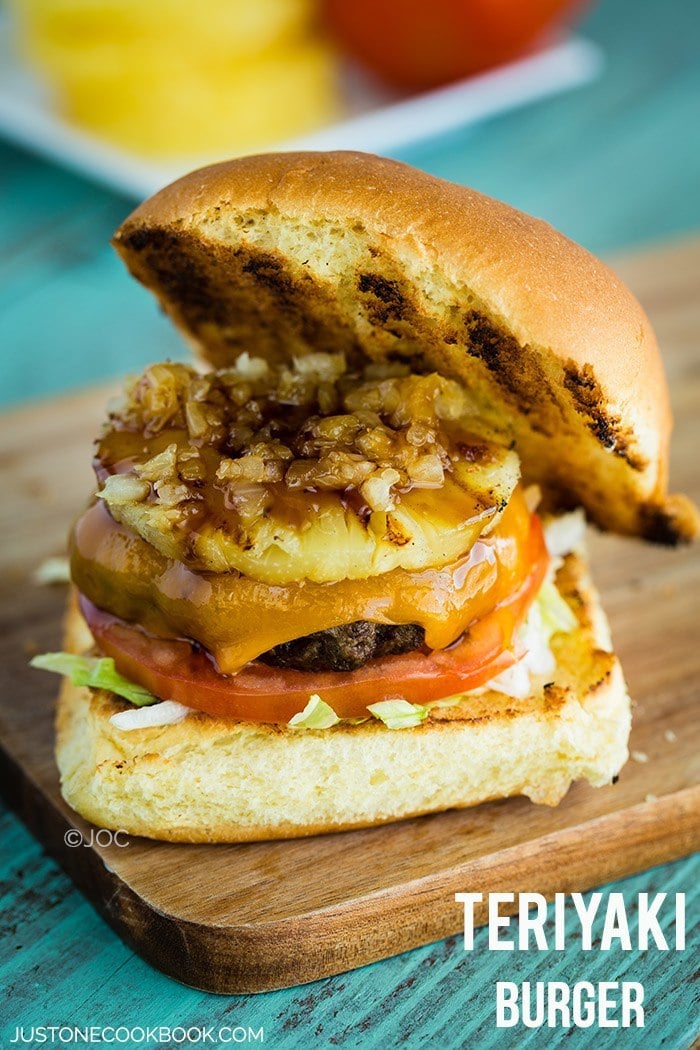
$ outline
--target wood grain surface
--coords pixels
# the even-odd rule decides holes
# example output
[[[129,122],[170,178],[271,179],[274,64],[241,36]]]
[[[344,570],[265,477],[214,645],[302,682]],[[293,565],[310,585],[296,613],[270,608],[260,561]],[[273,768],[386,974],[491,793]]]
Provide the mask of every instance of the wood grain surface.
[[[593,572],[611,620],[615,641],[636,703],[631,760],[614,787],[596,790],[576,784],[560,807],[550,810],[511,800],[369,830],[304,840],[233,846],[183,846],[132,839],[128,846],[67,847],[62,836],[73,826],[88,837],[91,829],[61,801],[52,754],[52,703],[55,682],[25,666],[30,652],[58,645],[64,590],[34,585],[30,575],[42,558],[61,551],[65,533],[91,486],[90,449],[109,391],[93,390],[6,415],[2,420],[1,609],[3,787],[24,819],[128,943],[161,970],[186,983],[217,992],[258,991],[300,983],[355,967],[459,931],[462,911],[453,899],[455,891],[534,890],[545,893],[583,889],[689,853],[700,844],[700,732],[695,705],[700,677],[700,548],[668,551],[610,537],[592,536]],[[695,240],[629,260],[619,268],[649,311],[664,349],[676,418],[671,485],[700,498],[697,455],[700,448],[700,309],[696,293],[700,264],[700,241]]]

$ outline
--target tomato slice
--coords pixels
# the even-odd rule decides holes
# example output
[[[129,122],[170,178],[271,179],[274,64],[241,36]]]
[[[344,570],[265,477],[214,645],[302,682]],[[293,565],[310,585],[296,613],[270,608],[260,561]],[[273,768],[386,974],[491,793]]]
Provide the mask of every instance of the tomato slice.
[[[550,34],[572,20],[583,0],[422,0],[322,0],[321,9],[324,20],[338,44],[367,68],[391,84],[410,90],[426,90],[512,60],[542,41],[544,31],[549,29]]]
[[[253,660],[234,676],[221,675],[205,650],[184,640],[160,639],[103,611],[81,596],[81,609],[102,653],[113,658],[118,671],[162,699],[171,699],[215,716],[256,722],[285,723],[305,707],[311,694],[318,692],[342,719],[367,715],[366,705],[386,699],[400,698],[424,704],[480,686],[515,662],[509,648],[514,632],[523,621],[545,575],[548,559],[538,520],[533,516],[534,549],[536,553],[530,573],[515,594],[471,627],[462,639],[447,649],[413,653],[376,659],[354,672],[308,672],[275,668]]]

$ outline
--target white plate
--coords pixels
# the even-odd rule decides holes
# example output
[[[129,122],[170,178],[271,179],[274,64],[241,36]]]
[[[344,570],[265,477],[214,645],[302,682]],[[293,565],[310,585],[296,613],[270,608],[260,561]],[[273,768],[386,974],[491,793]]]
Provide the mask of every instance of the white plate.
[[[603,67],[600,49],[583,39],[571,38],[507,66],[436,91],[404,98],[388,95],[355,71],[346,77],[344,85],[347,119],[298,138],[267,145],[265,149],[358,149],[386,154],[426,138],[487,118],[592,79]],[[49,96],[40,83],[13,55],[7,19],[0,18],[0,131],[2,135],[62,165],[117,190],[142,199],[185,172],[218,158],[197,156],[156,163],[112,146],[66,122],[51,108]]]

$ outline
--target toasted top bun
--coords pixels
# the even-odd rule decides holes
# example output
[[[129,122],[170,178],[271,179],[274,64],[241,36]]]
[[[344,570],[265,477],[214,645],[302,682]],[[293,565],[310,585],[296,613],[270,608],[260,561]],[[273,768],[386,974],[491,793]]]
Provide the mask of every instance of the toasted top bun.
[[[640,304],[607,266],[544,223],[474,191],[438,179],[394,161],[356,152],[269,154],[243,158],[201,169],[173,183],[140,206],[117,231],[114,243],[132,273],[151,290],[205,359],[217,368],[229,366],[242,351],[277,360],[312,351],[343,351],[350,360],[405,361],[416,371],[436,371],[460,379],[473,393],[476,412],[519,449],[526,481],[541,483],[549,507],[581,505],[600,527],[672,544],[691,539],[698,531],[698,513],[685,497],[666,495],[671,420],[666,382],[654,335]]]

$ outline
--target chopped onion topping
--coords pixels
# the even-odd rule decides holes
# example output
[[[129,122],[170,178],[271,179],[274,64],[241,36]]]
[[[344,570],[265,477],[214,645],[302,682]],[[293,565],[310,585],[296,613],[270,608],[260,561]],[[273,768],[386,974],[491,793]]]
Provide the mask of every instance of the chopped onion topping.
[[[293,359],[292,365],[272,365],[243,353],[233,367],[204,375],[180,363],[151,365],[142,376],[129,380],[123,401],[110,413],[113,429],[142,432],[147,439],[171,430],[178,438],[143,462],[135,461],[131,473],[108,476],[99,495],[111,505],[155,499],[168,508],[184,508],[200,499],[204,447],[218,451],[221,461],[215,477],[221,488],[233,491],[241,484],[285,485],[290,489],[344,491],[359,489],[372,511],[391,511],[398,495],[415,488],[441,488],[447,472],[454,473],[464,456],[449,424],[471,415],[468,395],[456,381],[437,375],[409,375],[373,366],[362,373],[349,372],[342,354],[316,353]],[[489,442],[466,434],[470,443],[486,457]],[[106,433],[102,444],[109,448],[110,431]]]
[[[116,505],[144,501],[150,492],[150,486],[148,482],[132,475],[116,474],[106,477],[102,490],[97,493],[98,498],[103,499],[110,504]]]

